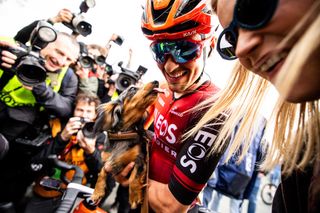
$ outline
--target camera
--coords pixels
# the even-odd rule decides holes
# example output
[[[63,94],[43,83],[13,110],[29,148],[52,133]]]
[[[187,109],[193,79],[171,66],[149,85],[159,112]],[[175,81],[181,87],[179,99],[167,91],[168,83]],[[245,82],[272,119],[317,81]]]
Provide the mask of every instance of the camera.
[[[96,133],[95,135],[94,126],[95,122],[91,122],[89,119],[82,117],[80,117],[80,121],[83,125],[81,129],[82,133],[83,133],[84,137],[89,138],[91,139],[95,137]]]
[[[105,57],[101,55],[93,58],[87,54],[83,53],[79,58],[78,61],[80,64],[82,68],[91,69],[91,70],[94,74],[96,71],[96,69],[94,69],[94,64],[96,64],[100,66],[106,65],[106,72],[109,74],[113,72],[112,69],[112,67],[106,63],[106,59]],[[112,70],[109,70],[110,69]]]
[[[123,91],[131,85],[136,84],[139,79],[146,73],[147,70],[148,69],[140,65],[136,71],[135,72],[128,69],[122,67],[123,62],[119,62],[118,65],[121,69],[122,72],[120,73],[115,82],[116,88],[121,92]]]
[[[114,39],[114,43],[115,43],[120,46],[123,44],[124,39],[119,35],[118,34],[115,40]]]
[[[30,36],[30,47],[20,43],[18,43],[19,47],[11,48],[13,47],[9,47],[1,48],[11,52],[17,56],[16,62],[15,63],[10,70],[12,70],[22,84],[28,86],[33,86],[45,81],[46,77],[46,70],[44,66],[45,62],[44,58],[40,57],[40,50],[47,46],[51,42],[55,41],[57,37],[57,33],[52,27],[52,25],[45,21],[39,21],[36,27],[33,31]]]
[[[90,23],[86,22],[84,16],[81,14],[87,12],[89,8],[91,8],[95,6],[95,1],[93,0],[84,0],[80,5],[80,13],[78,14],[73,14],[73,17],[70,23],[64,22],[63,23],[66,27],[70,28],[75,34],[79,34],[85,37],[90,34],[91,34],[92,30],[92,26]]]
[[[109,76],[113,75],[113,69],[111,65],[107,63],[106,64],[106,69],[105,67],[106,72]]]

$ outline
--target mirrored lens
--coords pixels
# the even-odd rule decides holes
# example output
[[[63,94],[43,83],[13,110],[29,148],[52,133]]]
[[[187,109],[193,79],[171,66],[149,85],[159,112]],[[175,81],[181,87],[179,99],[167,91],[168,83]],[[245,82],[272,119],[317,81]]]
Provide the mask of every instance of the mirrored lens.
[[[188,40],[182,40],[178,41],[172,41],[160,42],[151,44],[151,51],[152,49],[154,59],[159,63],[162,64],[165,62],[166,56],[168,54],[172,55],[173,59],[178,63],[185,63],[196,58],[200,55],[202,45]]]
[[[225,59],[230,60],[236,59],[235,53],[236,41],[236,35],[230,31],[226,30],[221,33],[217,43],[217,48],[218,52],[221,56],[221,57]]]
[[[192,60],[196,58],[200,52],[201,46],[195,43],[193,43],[188,41],[184,41],[183,44],[180,45],[180,49],[177,49],[174,54],[175,54],[175,57],[174,57],[177,63],[185,63]]]
[[[240,26],[241,27],[248,29],[256,29],[261,27],[268,23],[272,17],[277,6],[277,4],[278,0],[267,0],[269,1],[263,0],[238,0],[237,3],[235,10],[236,19]]]
[[[154,59],[156,62],[161,64],[165,62],[165,55],[164,51],[160,49],[160,45],[158,44],[153,44],[155,45],[151,45],[152,54]]]

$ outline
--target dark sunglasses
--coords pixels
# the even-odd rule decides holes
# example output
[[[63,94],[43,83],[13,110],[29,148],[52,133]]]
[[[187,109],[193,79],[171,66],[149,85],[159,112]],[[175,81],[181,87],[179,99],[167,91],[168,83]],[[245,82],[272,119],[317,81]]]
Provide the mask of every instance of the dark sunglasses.
[[[152,51],[153,55],[155,61],[160,64],[164,64],[166,60],[168,55],[170,54],[175,62],[181,64],[186,63],[192,60],[194,60],[200,57],[202,49],[203,49],[203,41],[197,41],[189,39],[184,40],[164,41],[156,41],[151,44],[150,47]]]
[[[236,4],[234,9],[233,18],[229,26],[224,29],[221,33],[218,39],[217,44],[217,50],[221,57],[228,60],[233,60],[237,58],[235,54],[238,36],[238,27],[249,30],[255,30],[263,27],[270,21],[274,14],[278,4],[278,0],[237,0]]]

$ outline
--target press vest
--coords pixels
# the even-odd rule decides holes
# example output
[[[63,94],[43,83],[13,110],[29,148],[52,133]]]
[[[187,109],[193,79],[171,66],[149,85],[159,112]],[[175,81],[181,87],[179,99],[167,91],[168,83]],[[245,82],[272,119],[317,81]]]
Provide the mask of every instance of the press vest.
[[[25,89],[22,84],[18,79],[16,75],[14,75],[4,87],[2,90],[0,94],[0,100],[8,106],[10,107],[25,106],[33,107],[36,103],[36,100],[32,92],[32,91]],[[62,82],[63,79],[69,67],[65,67],[61,69],[61,71],[57,74],[57,78],[52,82],[51,76],[47,76],[46,81],[46,85],[50,85],[53,90],[53,91],[58,92],[60,89]],[[4,71],[0,69],[0,79],[2,75]]]
[[[32,91],[23,88],[22,84],[18,79],[16,75],[15,74],[8,82],[4,87],[0,93],[0,100],[8,106],[11,107],[24,106],[28,106],[33,107],[36,103],[35,97],[33,95]],[[59,73],[58,73],[55,79],[53,78],[51,77],[56,75],[55,73],[50,74],[50,73],[47,74],[46,83],[49,87],[49,84],[53,90],[53,91],[58,92],[60,89],[62,82],[63,79],[67,71],[68,67],[63,67]],[[1,41],[6,41],[13,44],[15,43],[15,39],[8,37],[0,37]],[[0,80],[2,76],[4,71],[0,68]],[[54,83],[52,80],[54,79]]]

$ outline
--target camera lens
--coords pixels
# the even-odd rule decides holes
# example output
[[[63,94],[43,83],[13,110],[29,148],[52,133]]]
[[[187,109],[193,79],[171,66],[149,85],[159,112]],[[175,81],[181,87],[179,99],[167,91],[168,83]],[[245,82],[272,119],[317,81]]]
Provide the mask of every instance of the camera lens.
[[[46,26],[43,26],[39,28],[38,33],[39,36],[43,41],[49,43],[47,42],[51,42],[55,40],[56,40],[57,35],[55,31],[51,28]]]
[[[82,21],[80,22],[79,22],[77,26],[76,27],[76,28],[78,31],[82,36],[86,36],[90,34],[91,34],[92,30],[92,28],[91,24],[87,23],[89,22]]]
[[[83,36],[85,37],[86,36],[90,34],[91,34],[92,30],[92,25],[89,23],[85,21],[84,22],[84,17],[82,15],[78,15],[74,17],[72,21],[72,25],[77,31],[79,33]]]
[[[104,56],[100,55],[101,56],[97,56],[95,60],[97,64],[101,66],[105,65],[106,61],[105,63],[106,58]]]
[[[123,73],[120,73],[118,77],[116,83],[116,87],[119,91],[123,91],[131,85],[136,83],[137,81],[138,80],[133,77],[127,74]]]
[[[79,61],[80,65],[84,68],[90,69],[93,68],[93,59],[91,57],[87,56],[81,56],[79,59]]]
[[[113,75],[113,69],[111,65],[107,64],[106,63],[105,71],[106,69],[106,73],[110,76]]]
[[[130,79],[125,78],[121,80],[120,83],[122,87],[127,88],[129,85],[130,87],[131,82],[130,84]]]
[[[32,56],[26,56],[21,59],[21,61],[17,67],[17,69],[16,73],[18,78],[21,83],[27,86],[34,86],[40,83],[45,81],[46,77],[46,71],[44,67],[39,63],[38,59]]]
[[[94,126],[95,123],[93,122],[89,122],[85,123],[81,130],[83,134],[86,138],[93,138],[95,137]]]

